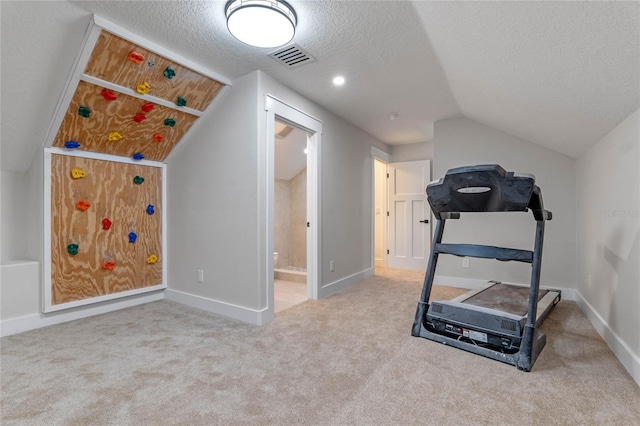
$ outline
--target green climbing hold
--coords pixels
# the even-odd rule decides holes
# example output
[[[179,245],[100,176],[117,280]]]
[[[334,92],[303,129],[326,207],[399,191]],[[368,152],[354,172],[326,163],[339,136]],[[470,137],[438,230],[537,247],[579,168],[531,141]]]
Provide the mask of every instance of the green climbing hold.
[[[78,114],[84,117],[89,118],[91,114],[91,110],[88,107],[82,106],[78,108]]]
[[[174,127],[176,123],[175,119],[171,118],[168,118],[164,120],[164,125],[172,127]]]
[[[171,79],[176,75],[175,70],[171,67],[167,67],[163,73],[164,77]]]
[[[79,245],[74,243],[73,244],[69,244],[67,247],[67,251],[70,255],[74,256],[78,254]]]
[[[184,98],[180,96],[179,96],[176,103],[177,105],[178,106],[183,107],[187,105],[187,100]]]
[[[143,183],[144,182],[144,178],[136,175],[133,179],[133,183],[139,185]]]

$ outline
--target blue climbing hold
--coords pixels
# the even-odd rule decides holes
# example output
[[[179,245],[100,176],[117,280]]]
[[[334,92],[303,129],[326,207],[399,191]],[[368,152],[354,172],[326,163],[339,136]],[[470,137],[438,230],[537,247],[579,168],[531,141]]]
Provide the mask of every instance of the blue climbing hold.
[[[140,160],[144,159],[144,155],[140,153],[135,153],[134,155],[133,153],[132,159],[136,161],[140,161]]]
[[[153,204],[149,204],[146,209],[146,211],[149,215],[153,215],[155,212],[155,210]]]
[[[133,232],[131,232],[128,234],[129,242],[131,243],[135,243],[137,238],[137,234]]]
[[[70,140],[70,141],[65,142],[65,144],[64,145],[66,149],[76,149],[80,147],[80,145],[78,142]]]

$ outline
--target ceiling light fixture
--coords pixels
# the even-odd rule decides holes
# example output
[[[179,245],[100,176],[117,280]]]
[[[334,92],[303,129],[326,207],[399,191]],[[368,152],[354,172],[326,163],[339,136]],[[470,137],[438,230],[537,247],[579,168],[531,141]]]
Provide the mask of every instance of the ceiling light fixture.
[[[345,81],[344,77],[340,76],[336,76],[335,78],[334,76],[333,83],[334,85],[339,86],[343,85],[345,82]]]
[[[294,37],[297,18],[294,10],[285,1],[265,0],[233,0],[228,2],[225,8],[228,29],[235,38],[244,43],[255,47],[268,48],[278,47],[287,44]]]

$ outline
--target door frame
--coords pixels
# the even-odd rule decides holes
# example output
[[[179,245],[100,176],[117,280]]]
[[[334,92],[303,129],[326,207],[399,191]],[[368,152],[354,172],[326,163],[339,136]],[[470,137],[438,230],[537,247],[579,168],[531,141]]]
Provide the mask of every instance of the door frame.
[[[275,119],[287,122],[308,132],[307,141],[307,220],[309,224],[307,231],[307,295],[309,299],[317,300],[321,281],[321,240],[320,236],[321,220],[321,204],[320,200],[321,188],[321,155],[322,121],[291,105],[269,94],[265,94],[266,123],[266,184],[267,188],[266,205],[266,251],[267,317],[274,318],[274,264],[273,260],[274,246],[274,222],[275,200],[274,190],[275,184]]]
[[[391,161],[391,155],[371,145],[370,153],[371,151],[371,198],[371,243],[370,258],[371,266],[375,271],[375,160],[378,160],[388,165]],[[386,245],[388,246],[388,224],[385,220],[384,234],[385,233],[384,237]],[[386,267],[388,263],[386,252],[384,262]],[[385,202],[385,209],[388,209],[388,198]],[[386,195],[389,189],[385,189],[385,193]],[[385,181],[385,186],[388,184]]]

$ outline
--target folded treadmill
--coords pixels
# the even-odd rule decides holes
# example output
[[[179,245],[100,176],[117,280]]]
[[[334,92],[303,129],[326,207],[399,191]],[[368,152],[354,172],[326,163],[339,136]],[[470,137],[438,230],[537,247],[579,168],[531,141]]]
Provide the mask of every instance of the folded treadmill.
[[[426,190],[429,203],[436,219],[435,234],[423,287],[412,330],[412,335],[435,341],[516,366],[519,370],[530,371],[546,342],[546,336],[537,330],[560,299],[562,293],[558,290],[539,290],[545,221],[552,219],[552,213],[544,209],[541,191],[532,175],[507,172],[498,165],[479,165],[449,169],[443,179],[429,183]],[[530,263],[532,268],[530,286],[526,287],[491,281],[486,288],[473,290],[449,301],[429,301],[439,254],[444,254]],[[452,244],[442,243],[444,227],[447,220],[460,218],[461,213],[502,212],[526,212],[530,210],[536,222],[535,241],[533,251],[519,249],[469,244]]]

